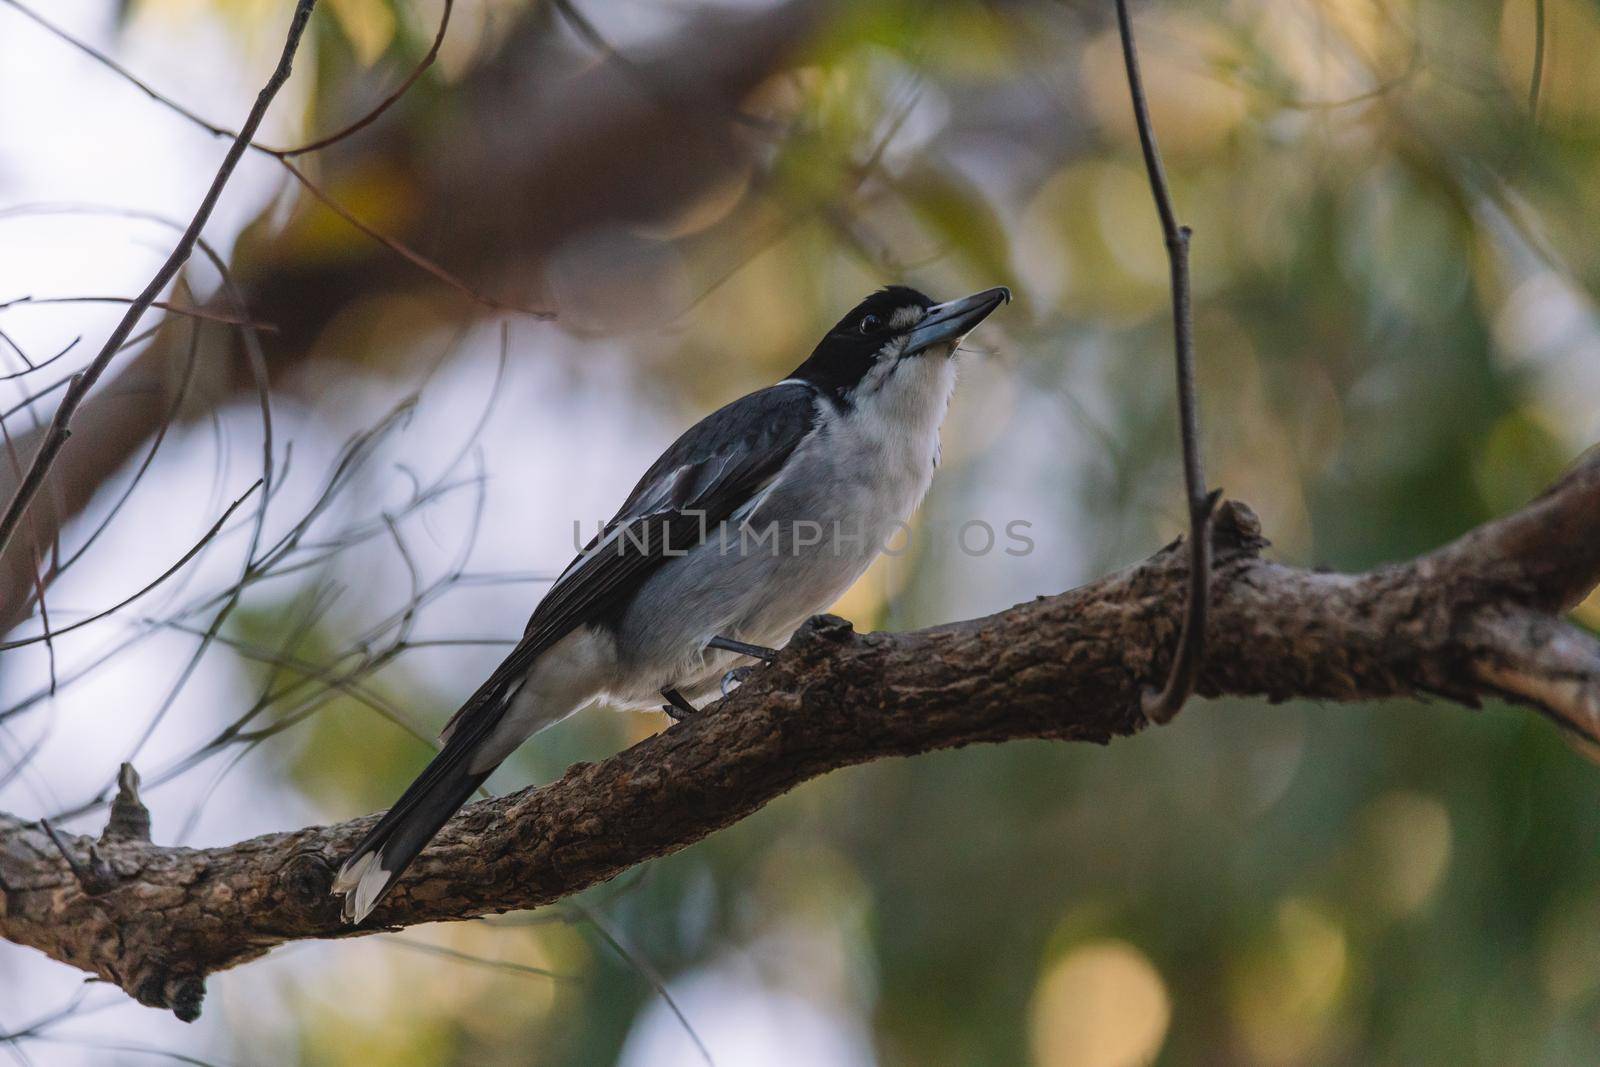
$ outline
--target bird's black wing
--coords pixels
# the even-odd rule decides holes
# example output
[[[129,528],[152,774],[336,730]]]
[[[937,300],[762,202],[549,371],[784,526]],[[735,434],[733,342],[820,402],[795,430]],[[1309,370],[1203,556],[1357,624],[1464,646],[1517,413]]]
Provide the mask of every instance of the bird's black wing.
[[[719,409],[685,432],[647,471],[612,520],[558,578],[534,612],[517,647],[446,725],[445,735],[454,741],[458,735],[486,736],[503,713],[506,695],[513,691],[536,657],[579,625],[606,618],[623,604],[655,566],[697,544],[705,536],[716,536],[719,525],[768,486],[817,419],[817,393],[808,384],[793,382],[769,387]]]
[[[501,720],[536,658],[579,625],[603,620],[625,603],[646,576],[668,556],[691,547],[766,488],[817,420],[817,394],[806,384],[786,383],[752,394],[717,411],[686,432],[653,465],[606,528],[560,576],[534,612],[521,642],[444,727],[444,747],[342,864],[336,887],[346,893],[345,916],[357,921],[373,908],[437,831],[493,770],[476,766],[474,758]]]

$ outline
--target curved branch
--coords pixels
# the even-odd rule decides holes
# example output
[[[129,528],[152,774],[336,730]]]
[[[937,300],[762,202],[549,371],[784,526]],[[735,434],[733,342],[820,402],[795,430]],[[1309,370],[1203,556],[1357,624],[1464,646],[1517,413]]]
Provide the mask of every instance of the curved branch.
[[[1127,0],[1116,0],[1115,7],[1130,99],[1149,183],[1163,233],[1169,262],[1174,328],[1176,388],[1184,482],[1190,523],[1190,582],[1184,622],[1178,638],[1178,648],[1164,685],[1147,693],[1143,712],[1152,721],[1163,725],[1176,716],[1197,686],[1204,651],[1209,600],[1210,545],[1209,526],[1222,490],[1207,491],[1201,456],[1197,393],[1194,377],[1193,321],[1189,258],[1192,229],[1178,222],[1146,99]]]
[[[1143,689],[1167,670],[1186,602],[1189,552],[1177,541],[1141,564],[1077,589],[981,618],[909,633],[856,634],[844,621],[826,617],[808,623],[774,662],[719,704],[598,764],[577,763],[556,783],[473,805],[453,820],[362,930],[345,927],[329,887],[336,862],[370,826],[374,816],[201,850],[159,847],[135,834],[54,841],[38,825],[0,814],[0,935],[115,983],[142,1002],[195,1017],[207,975],[248,961],[289,940],[334,937],[549,904],[728,826],[800,783],[844,766],[974,743],[1029,738],[1103,742],[1144,728]],[[1244,505],[1227,502],[1214,517],[1214,594],[1200,693],[1341,701],[1441,695],[1469,706],[1493,697],[1529,705],[1592,742],[1600,735],[1600,643],[1552,615],[1600,582],[1600,452],[1592,452],[1543,497],[1425,557],[1358,575],[1306,571],[1266,561],[1257,519]],[[73,868],[101,872],[85,883]]]

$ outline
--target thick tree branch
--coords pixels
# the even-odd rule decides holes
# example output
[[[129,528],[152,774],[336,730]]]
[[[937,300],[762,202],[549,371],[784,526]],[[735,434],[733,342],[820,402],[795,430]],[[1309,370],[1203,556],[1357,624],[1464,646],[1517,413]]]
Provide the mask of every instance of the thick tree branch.
[[[376,912],[370,930],[549,904],[730,825],[800,783],[839,767],[974,743],[1033,738],[1103,742],[1143,728],[1142,692],[1166,671],[1186,601],[1189,552],[1177,541],[1141,564],[1074,590],[982,618],[910,633],[857,634],[840,619],[813,620],[772,663],[719,705],[600,763],[575,765],[554,784],[471,806],[455,819]],[[1213,523],[1215,567],[1206,659],[1197,682],[1199,693],[1342,701],[1440,695],[1474,707],[1482,698],[1504,698],[1533,707],[1589,741],[1600,736],[1600,643],[1555,616],[1600,582],[1600,451],[1594,451],[1539,500],[1425,557],[1358,575],[1313,572],[1265,561],[1257,520],[1242,504],[1224,504]],[[90,857],[88,839],[64,839],[60,848],[39,825],[0,814],[0,935],[118,984],[141,1001],[191,1018],[198,1012],[205,977],[295,939],[352,936],[328,890],[335,864],[375,818],[270,835],[211,850],[164,848],[134,835],[106,834],[93,853],[115,877],[86,887],[62,853]]]

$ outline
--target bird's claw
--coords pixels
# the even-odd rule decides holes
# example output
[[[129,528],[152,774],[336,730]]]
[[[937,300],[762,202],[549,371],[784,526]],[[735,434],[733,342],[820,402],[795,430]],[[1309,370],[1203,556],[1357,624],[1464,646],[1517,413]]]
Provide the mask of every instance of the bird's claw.
[[[755,670],[754,665],[745,665],[730,669],[723,674],[720,685],[721,694],[724,698],[728,696],[732,690],[743,683]]]
[[[669,687],[661,690],[661,694],[669,703],[662,706],[662,711],[676,722],[682,722],[691,717],[699,714],[699,710],[674,688]]]

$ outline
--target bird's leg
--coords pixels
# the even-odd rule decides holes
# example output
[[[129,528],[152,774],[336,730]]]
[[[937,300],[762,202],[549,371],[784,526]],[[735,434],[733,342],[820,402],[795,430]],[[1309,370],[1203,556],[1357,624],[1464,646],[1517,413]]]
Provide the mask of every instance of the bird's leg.
[[[777,650],[718,635],[711,638],[707,644],[707,648],[723,650],[769,662],[777,657]],[[724,673],[720,685],[722,697],[726,697],[734,686],[740,684],[756,669],[751,665],[745,665],[731,669]]]
[[[777,650],[720,636],[711,637],[707,644],[707,648],[723,650],[769,662],[778,656]],[[660,690],[660,695],[670,703],[661,709],[675,721],[680,722],[689,717],[699,714],[699,710],[672,686]],[[742,682],[753,669],[750,665],[730,670],[724,674],[721,684],[722,695],[726,697],[732,685]]]
[[[721,636],[715,636],[707,642],[707,647],[731,652],[770,662],[776,658],[778,654],[777,650],[763,646],[748,643]]]
[[[662,707],[663,712],[676,722],[681,722],[688,718],[699,714],[699,709],[695,708],[676,688],[668,687],[660,690],[660,695],[670,703]]]

